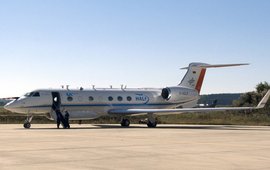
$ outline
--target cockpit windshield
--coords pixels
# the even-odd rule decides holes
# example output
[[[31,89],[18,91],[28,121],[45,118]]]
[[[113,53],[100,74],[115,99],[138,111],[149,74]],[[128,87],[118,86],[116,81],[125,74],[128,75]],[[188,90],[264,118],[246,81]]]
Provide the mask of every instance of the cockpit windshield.
[[[23,96],[26,97],[40,97],[40,93],[38,92],[29,92],[31,93],[27,93]]]
[[[19,100],[30,97],[40,97],[40,92],[34,91],[32,92],[30,92],[25,94],[18,99]]]
[[[23,96],[26,97],[31,97],[32,96],[34,92],[30,92],[28,93],[27,93]]]

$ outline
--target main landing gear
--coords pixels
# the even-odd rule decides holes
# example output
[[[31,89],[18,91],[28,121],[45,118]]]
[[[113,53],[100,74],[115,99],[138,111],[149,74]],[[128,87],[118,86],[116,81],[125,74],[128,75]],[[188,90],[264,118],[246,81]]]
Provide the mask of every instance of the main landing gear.
[[[129,127],[130,123],[131,122],[127,119],[123,118],[121,122],[121,126],[124,127]]]
[[[156,121],[152,122],[148,120],[147,125],[149,128],[155,128],[157,126],[157,122]]]
[[[147,126],[150,128],[155,128],[157,126],[157,122],[153,115],[153,113],[148,113],[147,116],[148,114]]]
[[[29,129],[31,126],[31,120],[32,122],[33,115],[28,115],[23,125],[25,127],[23,128]]]
[[[147,116],[148,114],[148,118],[145,120],[139,121],[142,123],[148,124],[146,125],[150,128],[155,128],[157,126],[157,122],[153,114],[154,113],[148,113]],[[121,126],[124,127],[129,127],[130,123],[130,121],[128,119],[124,118],[121,120]]]

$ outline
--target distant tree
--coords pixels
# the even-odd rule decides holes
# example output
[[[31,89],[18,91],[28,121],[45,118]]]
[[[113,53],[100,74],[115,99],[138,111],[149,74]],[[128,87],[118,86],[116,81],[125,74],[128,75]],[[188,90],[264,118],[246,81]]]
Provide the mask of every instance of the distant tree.
[[[255,92],[248,92],[243,94],[242,94],[239,99],[234,101],[233,104],[236,106],[241,106],[239,107],[248,106],[253,106],[255,102],[256,104],[257,100],[257,93]]]
[[[260,93],[266,93],[269,88],[270,90],[270,84],[266,82],[260,82],[256,87],[257,94],[258,93],[262,94]]]
[[[255,106],[259,103],[262,98],[270,88],[270,87],[269,83],[265,82],[260,82],[256,87],[256,91],[250,92],[245,93],[241,95],[239,99],[234,101],[233,104],[233,105],[238,106]],[[267,105],[269,106],[269,102],[270,104],[269,100]]]

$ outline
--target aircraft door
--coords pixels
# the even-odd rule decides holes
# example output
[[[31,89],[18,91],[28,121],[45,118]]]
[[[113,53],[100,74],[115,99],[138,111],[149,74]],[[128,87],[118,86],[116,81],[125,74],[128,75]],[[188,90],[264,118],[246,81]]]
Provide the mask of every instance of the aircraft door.
[[[61,106],[61,100],[60,93],[58,92],[52,92],[52,108],[54,111],[59,110],[60,110]]]
[[[63,128],[70,128],[69,122],[69,118],[64,117],[62,113],[61,112],[61,100],[60,93],[58,92],[52,92],[52,110],[55,112],[57,124],[57,128],[59,128],[60,123],[62,124]]]

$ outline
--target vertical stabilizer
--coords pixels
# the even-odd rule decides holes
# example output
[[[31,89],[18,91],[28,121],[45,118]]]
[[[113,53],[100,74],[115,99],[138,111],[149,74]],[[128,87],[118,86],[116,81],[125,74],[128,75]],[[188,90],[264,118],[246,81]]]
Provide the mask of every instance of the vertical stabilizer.
[[[183,69],[187,69],[187,72],[179,85],[180,86],[186,87],[190,88],[195,89],[200,93],[200,92],[205,75],[206,71],[206,68],[202,68],[201,66],[206,66],[209,64],[201,63],[193,63],[189,64],[189,67],[181,68]]]
[[[190,63],[188,67],[182,68],[183,69],[187,69],[187,72],[179,85],[180,86],[191,88],[195,89],[200,93],[204,78],[206,73],[206,69],[209,68],[227,67],[236,66],[247,65],[249,65],[245,63],[243,64],[224,64],[212,65],[204,63]]]

